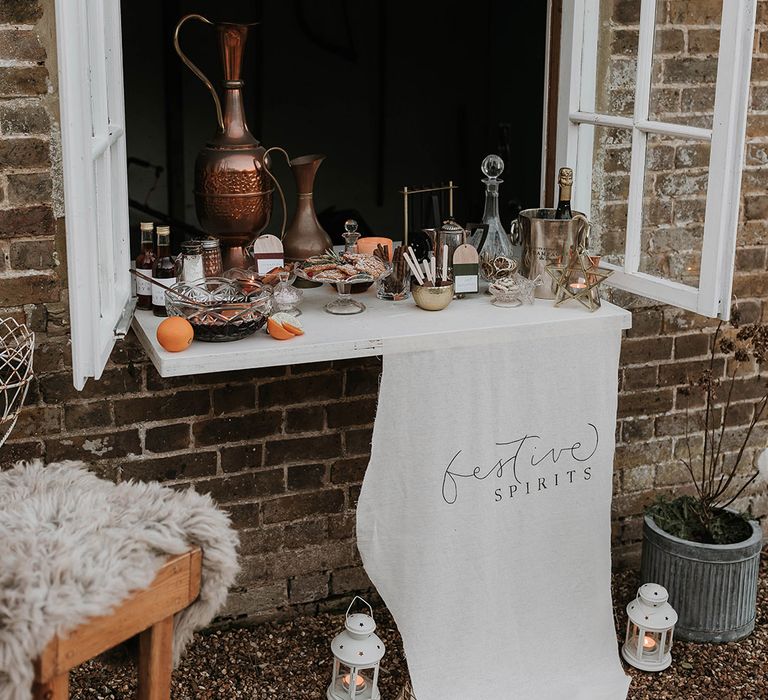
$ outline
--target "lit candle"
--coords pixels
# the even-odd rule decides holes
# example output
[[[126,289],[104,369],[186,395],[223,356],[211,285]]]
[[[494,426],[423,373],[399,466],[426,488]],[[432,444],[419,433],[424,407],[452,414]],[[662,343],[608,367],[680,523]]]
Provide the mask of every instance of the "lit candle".
[[[357,675],[355,683],[357,691],[364,689],[366,684],[365,679],[361,675]],[[347,674],[342,677],[342,684],[345,690],[349,690],[351,681],[351,674]]]
[[[654,638],[648,635],[645,635],[643,641],[643,651],[647,653],[652,653],[657,649],[657,644]]]
[[[583,277],[579,277],[577,281],[569,284],[569,288],[572,293],[576,293],[587,288],[586,281]]]

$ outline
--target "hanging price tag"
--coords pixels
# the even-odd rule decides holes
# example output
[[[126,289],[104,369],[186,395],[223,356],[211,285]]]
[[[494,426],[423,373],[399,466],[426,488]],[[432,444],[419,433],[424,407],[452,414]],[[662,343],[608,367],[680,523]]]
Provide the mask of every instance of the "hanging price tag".
[[[475,293],[479,292],[479,259],[477,251],[471,244],[464,244],[457,247],[453,256],[453,270],[455,293],[458,294]]]

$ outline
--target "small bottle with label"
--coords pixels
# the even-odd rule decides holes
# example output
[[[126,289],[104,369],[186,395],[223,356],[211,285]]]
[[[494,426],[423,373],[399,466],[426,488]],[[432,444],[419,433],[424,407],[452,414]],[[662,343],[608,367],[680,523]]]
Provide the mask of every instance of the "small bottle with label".
[[[152,273],[152,277],[166,286],[170,287],[176,284],[176,266],[170,252],[170,230],[168,226],[157,226],[157,255]],[[165,304],[165,291],[159,285],[152,285],[152,308],[155,316],[168,316]]]
[[[141,250],[135,261],[135,269],[148,277],[152,277],[155,260],[153,235],[154,233],[154,224],[150,222],[140,222],[141,244]],[[152,299],[152,284],[147,280],[137,277],[136,280],[137,302],[137,309],[152,310],[153,306]]]

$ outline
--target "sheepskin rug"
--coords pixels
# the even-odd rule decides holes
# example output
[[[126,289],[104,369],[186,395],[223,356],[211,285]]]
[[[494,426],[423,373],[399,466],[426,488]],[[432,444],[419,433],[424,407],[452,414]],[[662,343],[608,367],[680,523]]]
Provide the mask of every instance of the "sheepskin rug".
[[[238,570],[236,548],[239,542],[226,514],[217,508],[209,496],[197,494],[191,489],[179,492],[155,483],[107,482],[87,471],[82,463],[66,462],[44,465],[39,461],[19,463],[0,474],[0,700],[30,700],[34,661],[55,634],[64,635],[90,617],[107,614],[133,591],[148,586],[167,557],[187,551],[192,546],[201,546],[203,553],[201,593],[196,602],[176,616],[174,628],[174,662],[178,661],[194,631],[208,624],[224,603]]]

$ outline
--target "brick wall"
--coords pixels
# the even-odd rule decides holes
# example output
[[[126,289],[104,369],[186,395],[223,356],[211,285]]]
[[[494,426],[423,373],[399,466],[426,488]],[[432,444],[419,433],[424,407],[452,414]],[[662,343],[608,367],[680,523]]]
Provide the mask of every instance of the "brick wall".
[[[227,506],[242,537],[243,573],[229,604],[229,613],[257,618],[334,606],[369,585],[358,561],[354,537],[354,507],[368,456],[380,364],[377,360],[348,361],[162,380],[132,336],[117,346],[102,378],[79,393],[72,388],[69,353],[65,253],[60,183],[52,0],[6,0],[0,4],[0,313],[24,319],[38,333],[37,378],[13,437],[0,452],[0,466],[20,458],[83,459],[108,479],[158,479],[182,488],[192,484]],[[633,309],[634,326],[623,343],[615,484],[614,550],[617,564],[636,562],[642,509],[657,492],[686,489],[686,476],[675,462],[683,426],[680,387],[704,357],[712,323],[692,314],[626,297],[620,300]],[[767,243],[768,207],[764,172],[768,159],[768,0],[759,0],[760,28],[757,37],[735,290],[746,318],[758,318],[768,297]],[[734,430],[749,418],[752,382],[742,381]],[[768,513],[768,495],[763,483],[743,502],[761,517]],[[693,13],[680,28],[683,42],[676,52],[691,49],[698,13]],[[626,12],[623,39],[631,42],[633,19],[631,3],[618,0],[617,10]],[[766,441],[763,422],[751,459]],[[684,10],[693,4],[674,0],[668,8]],[[620,196],[611,207],[621,211]]]

